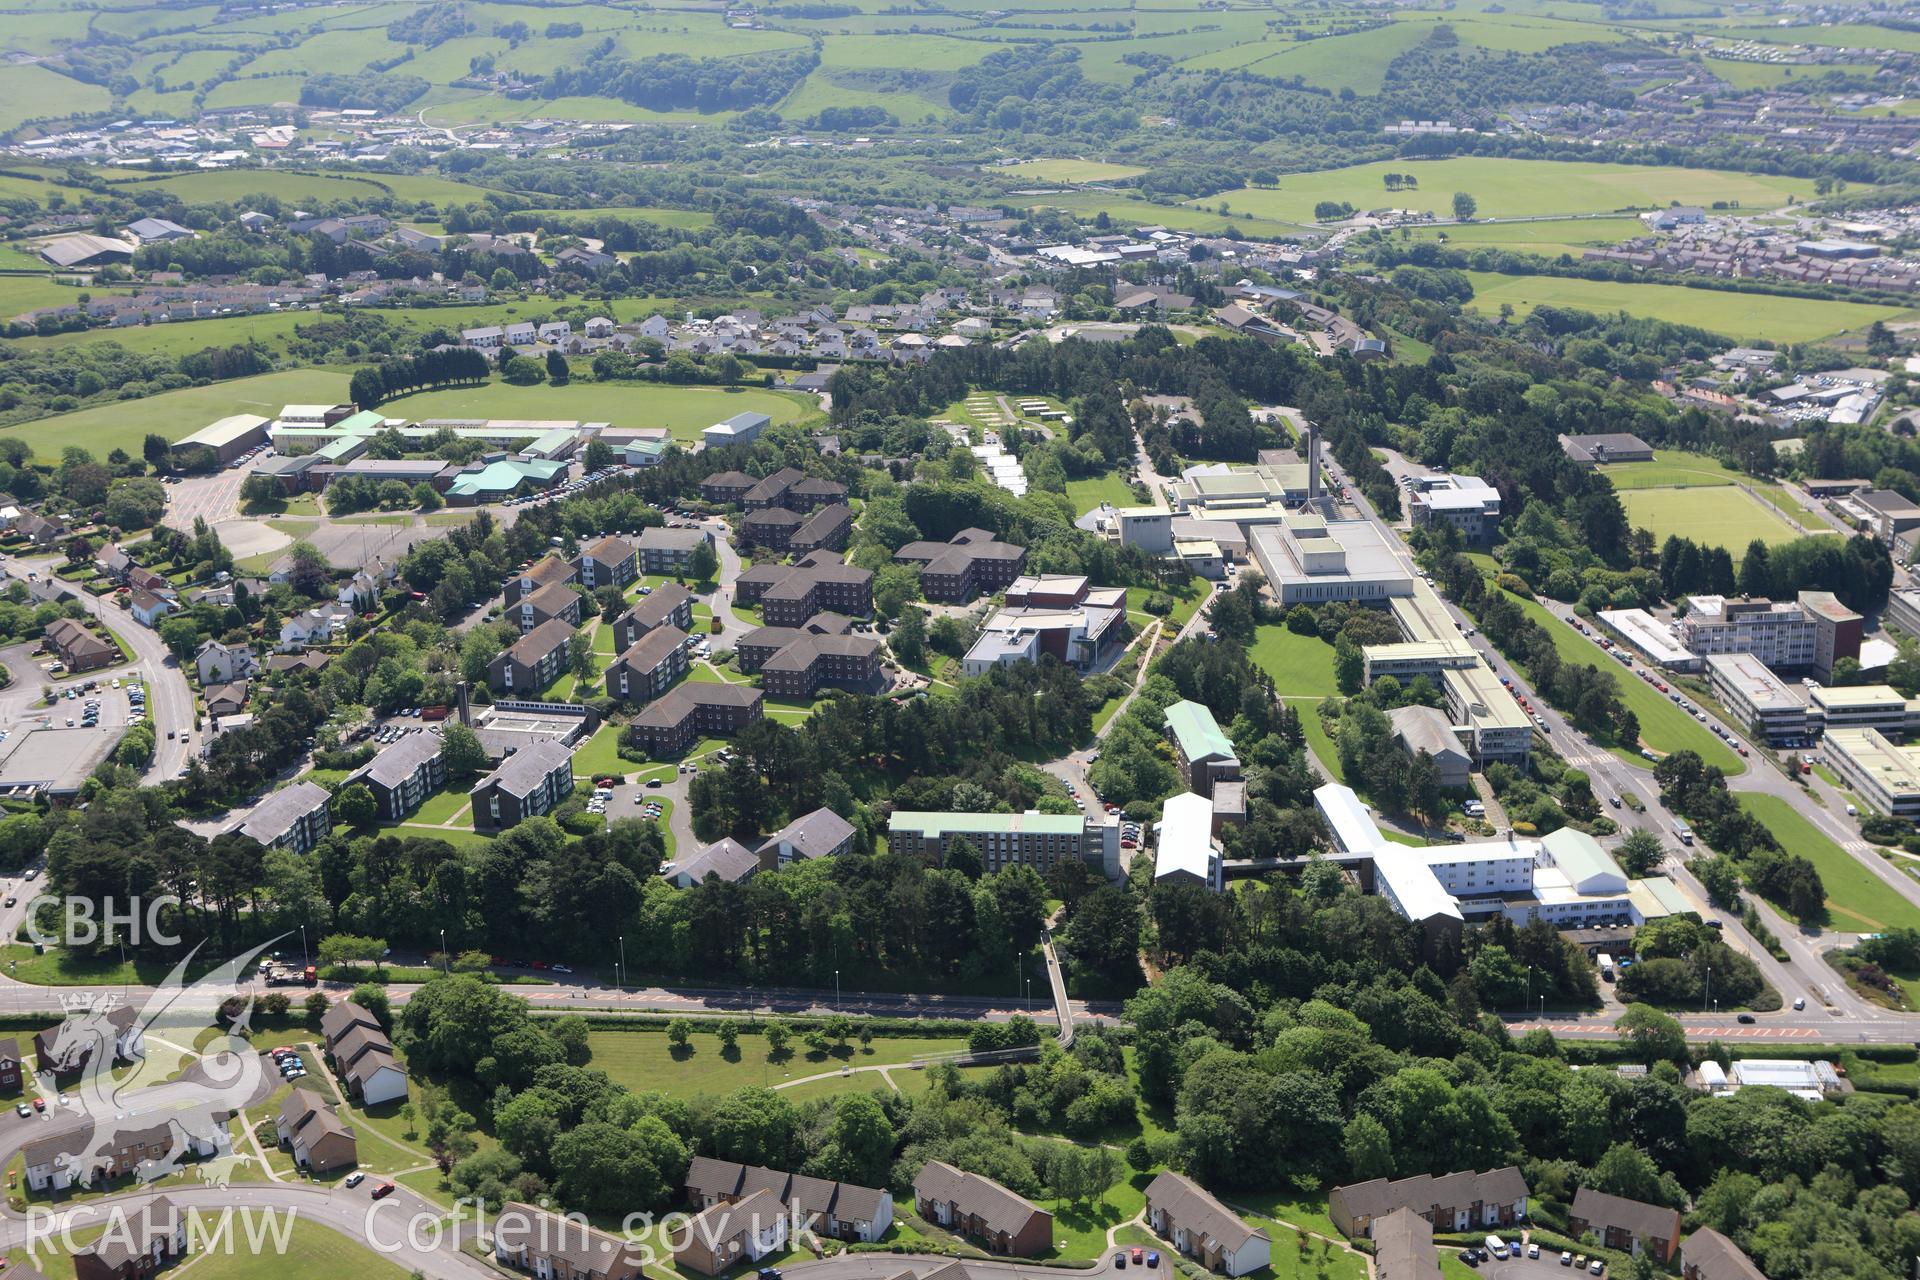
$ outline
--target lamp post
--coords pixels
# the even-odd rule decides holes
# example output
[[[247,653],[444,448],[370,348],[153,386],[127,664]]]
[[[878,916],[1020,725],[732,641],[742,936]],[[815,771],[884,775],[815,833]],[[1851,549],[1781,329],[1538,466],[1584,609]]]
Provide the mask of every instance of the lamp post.
[[[305,926],[303,923],[300,927],[302,940],[303,956],[303,968],[311,965],[308,948],[307,935]]]
[[[450,974],[450,963],[446,948],[446,932],[443,927],[439,932],[442,945],[441,949],[443,965],[443,974]]]
[[[625,964],[624,955],[624,936],[620,935],[618,939],[619,949],[619,968],[617,974],[617,985],[624,991]]]
[[[1529,964],[1527,971],[1527,996],[1526,1003],[1530,1006],[1532,1002],[1531,991],[1531,981],[1534,969],[1533,965]]]
[[[1705,999],[1703,999],[1703,1012],[1706,1012],[1708,1005],[1711,1001],[1711,977],[1712,971],[1710,966],[1707,966],[1705,973]]]
[[[835,980],[835,1007],[837,1013],[841,1011],[840,976],[840,971],[836,969],[834,974]]]

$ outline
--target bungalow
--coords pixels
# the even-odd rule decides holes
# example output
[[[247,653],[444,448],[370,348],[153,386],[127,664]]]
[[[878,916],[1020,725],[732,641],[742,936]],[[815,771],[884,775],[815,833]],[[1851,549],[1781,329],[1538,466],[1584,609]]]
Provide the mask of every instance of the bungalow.
[[[282,1103],[276,1122],[277,1139],[292,1153],[296,1166],[319,1174],[357,1164],[357,1147],[354,1132],[319,1096],[306,1089],[295,1088]]]
[[[1012,1256],[1034,1256],[1051,1247],[1053,1216],[992,1179],[962,1171],[936,1159],[926,1163],[912,1184],[918,1215],[959,1235],[979,1239],[989,1252]]]
[[[1170,1241],[1176,1251],[1195,1258],[1208,1268],[1236,1278],[1269,1265],[1271,1258],[1271,1241],[1264,1229],[1248,1226],[1242,1219],[1189,1178],[1171,1171],[1162,1171],[1146,1189],[1146,1213],[1151,1230]]]
[[[124,582],[135,563],[121,548],[113,544],[108,544],[95,554],[94,563],[98,572],[116,582]]]
[[[215,719],[238,714],[244,709],[249,693],[249,684],[245,679],[207,687],[203,694],[207,715]]]
[[[703,1211],[684,1226],[674,1244],[675,1267],[715,1277],[740,1263],[752,1264],[784,1247],[788,1234],[788,1210],[771,1190],[761,1189],[735,1202],[718,1204]]]
[[[150,629],[157,628],[159,621],[175,607],[170,599],[142,589],[136,589],[130,594],[129,611],[137,621]]]
[[[577,1217],[558,1215],[522,1202],[506,1202],[494,1218],[493,1253],[497,1262],[531,1274],[539,1280],[644,1280],[643,1263],[651,1252],[639,1244],[623,1241],[592,1228]]]
[[[1590,1230],[1604,1247],[1635,1255],[1645,1252],[1658,1264],[1664,1265],[1670,1260],[1680,1240],[1681,1218],[1677,1209],[1654,1205],[1582,1186],[1577,1193],[1568,1218],[1568,1233],[1576,1239]]]

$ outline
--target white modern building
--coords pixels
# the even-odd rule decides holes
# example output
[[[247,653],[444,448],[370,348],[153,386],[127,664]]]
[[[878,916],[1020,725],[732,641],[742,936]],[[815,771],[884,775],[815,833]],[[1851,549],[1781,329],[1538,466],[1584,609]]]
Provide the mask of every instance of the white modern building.
[[[1819,646],[1815,621],[1799,603],[1764,600],[1732,600],[1716,595],[1693,595],[1680,622],[1684,647],[1701,657],[1724,653],[1750,653],[1771,668],[1813,667]]]
[[[1181,792],[1165,801],[1161,820],[1156,826],[1155,884],[1172,883],[1194,884],[1218,891],[1224,888],[1221,858],[1212,838],[1214,804],[1209,798],[1190,792]]]
[[[1747,728],[1759,726],[1772,744],[1807,737],[1810,722],[1808,706],[1758,658],[1750,654],[1712,654],[1705,659],[1711,689],[1740,725]]]
[[[1393,598],[1411,596],[1416,578],[1411,567],[1388,541],[1388,536],[1374,522],[1359,520],[1330,522],[1316,514],[1289,514],[1279,524],[1258,526],[1249,534],[1252,554],[1282,607],[1340,601],[1385,605]]]
[[[1479,476],[1436,474],[1422,477],[1409,477],[1407,503],[1410,522],[1416,528],[1445,525],[1455,528],[1467,542],[1478,545],[1491,542],[1498,531],[1502,510],[1500,493]]]

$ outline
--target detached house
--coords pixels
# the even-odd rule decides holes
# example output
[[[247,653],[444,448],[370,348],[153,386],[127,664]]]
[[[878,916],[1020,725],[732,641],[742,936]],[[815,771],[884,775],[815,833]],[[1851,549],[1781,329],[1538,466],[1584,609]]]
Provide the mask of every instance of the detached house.
[[[1263,1229],[1252,1227],[1188,1177],[1164,1170],[1149,1185],[1146,1192],[1146,1214],[1152,1231],[1170,1241],[1174,1249],[1199,1261],[1208,1269],[1240,1277],[1271,1263],[1271,1240]]]
[[[922,1217],[959,1235],[979,1240],[989,1252],[1013,1256],[1032,1257],[1051,1247],[1053,1216],[992,1179],[969,1173],[937,1160],[928,1162],[912,1182],[917,1213]]]
[[[197,673],[203,686],[254,677],[258,671],[257,660],[250,646],[244,644],[228,646],[210,638],[200,646],[195,658]]]

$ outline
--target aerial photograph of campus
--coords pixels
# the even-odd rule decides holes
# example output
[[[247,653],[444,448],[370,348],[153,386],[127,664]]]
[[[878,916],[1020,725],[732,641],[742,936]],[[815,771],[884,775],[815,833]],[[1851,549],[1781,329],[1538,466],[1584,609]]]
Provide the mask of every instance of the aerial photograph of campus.
[[[0,0],[0,1280],[1766,1280],[1906,1280],[1920,1263],[1920,3],[1840,0]]]

